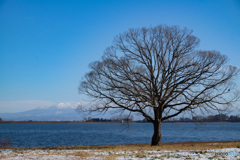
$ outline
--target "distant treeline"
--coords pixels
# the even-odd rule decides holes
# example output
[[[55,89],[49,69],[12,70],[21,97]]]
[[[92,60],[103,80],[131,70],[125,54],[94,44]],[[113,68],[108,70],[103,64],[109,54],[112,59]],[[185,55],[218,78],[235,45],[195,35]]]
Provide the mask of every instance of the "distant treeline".
[[[232,116],[234,115],[229,116],[225,114],[218,114],[216,115],[212,115],[204,117],[205,116],[197,116],[190,118],[185,118],[187,117],[181,118],[176,118],[170,119],[164,122],[240,122],[240,117],[238,116]],[[143,123],[148,121],[146,119],[135,121],[133,119],[133,117],[129,117],[121,118],[122,117],[108,119],[98,118],[94,118],[88,117],[90,118],[84,118],[83,122],[124,122],[136,122]]]
[[[110,119],[98,118],[90,118],[92,117],[85,118],[84,117],[83,122],[109,122],[124,123],[131,122],[135,122],[137,121],[133,121],[133,117],[131,116],[127,117],[127,116],[122,117],[120,115],[119,117],[115,117]]]
[[[138,123],[146,123],[147,121],[146,119],[134,121],[133,118],[133,116],[126,116],[122,117],[118,116],[120,117],[116,117],[109,119],[99,118],[95,118],[87,117],[89,118],[84,118],[83,121],[35,121],[31,120],[25,121],[3,121],[0,117],[0,123],[88,123],[92,122],[113,123],[133,123],[131,122]],[[240,122],[240,116],[232,116],[234,115],[229,116],[225,114],[216,114],[218,115],[202,116],[195,116],[191,118],[185,118],[187,117],[179,118],[173,118],[163,122]]]
[[[166,122],[240,122],[240,116],[235,116],[233,115],[229,116],[225,114],[217,114],[217,115],[203,116],[194,116],[191,118],[185,118],[185,117],[177,119],[171,119]]]

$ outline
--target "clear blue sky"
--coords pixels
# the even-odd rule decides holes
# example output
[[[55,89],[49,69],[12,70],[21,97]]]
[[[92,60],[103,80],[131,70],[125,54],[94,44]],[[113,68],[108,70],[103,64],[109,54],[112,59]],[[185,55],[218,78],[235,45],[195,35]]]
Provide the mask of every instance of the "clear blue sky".
[[[78,86],[81,79],[88,70],[88,64],[93,61],[99,59],[102,55],[105,48],[111,44],[114,37],[120,33],[125,31],[133,27],[147,27],[161,24],[174,25],[178,25],[182,27],[186,27],[193,30],[195,35],[201,39],[199,49],[208,50],[217,50],[229,57],[229,64],[240,66],[240,0],[167,0],[163,1],[159,0],[100,0],[102,1],[87,0],[83,1],[79,0],[74,1],[60,0],[0,0],[0,112],[13,112],[22,111],[39,106],[45,106],[55,104],[62,102],[67,103],[74,103],[83,101],[83,96],[78,94]]]

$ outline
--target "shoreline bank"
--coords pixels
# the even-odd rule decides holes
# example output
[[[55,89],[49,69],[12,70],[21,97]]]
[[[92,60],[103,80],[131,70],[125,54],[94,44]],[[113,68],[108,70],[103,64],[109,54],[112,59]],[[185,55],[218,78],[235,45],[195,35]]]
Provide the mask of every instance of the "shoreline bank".
[[[194,142],[172,143],[162,143],[158,146],[150,146],[150,144],[140,144],[118,145],[92,146],[84,146],[62,147],[40,147],[22,148],[18,147],[14,148],[0,148],[0,159],[6,160],[21,159],[56,159],[61,160],[70,159],[74,160],[81,159],[90,159],[119,160],[130,159],[134,160],[157,159],[180,159],[178,160],[187,159],[213,159],[236,160],[240,158],[240,141],[225,141],[223,142]]]
[[[185,150],[194,149],[203,149],[230,148],[240,148],[240,141],[207,141],[203,142],[181,142],[165,143],[163,142],[156,146],[152,146],[149,144],[132,144],[112,145],[103,145],[83,146],[66,146],[46,147],[10,147],[8,146],[4,147],[0,147],[0,149],[16,149],[14,150],[21,149],[25,150],[28,149],[34,149],[32,150],[39,149],[47,150],[50,149],[57,149],[61,150],[65,149],[69,150],[80,149],[90,149],[88,150],[95,149],[124,149],[128,148],[135,149],[168,149],[166,150],[177,149]]]

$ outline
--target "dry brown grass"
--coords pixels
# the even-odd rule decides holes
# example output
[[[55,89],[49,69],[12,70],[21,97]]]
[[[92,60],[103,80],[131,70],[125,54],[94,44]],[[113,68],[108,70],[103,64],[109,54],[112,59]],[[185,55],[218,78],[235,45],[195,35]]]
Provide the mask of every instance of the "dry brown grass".
[[[223,141],[219,142],[193,142],[173,143],[162,143],[158,146],[152,146],[149,144],[139,144],[119,145],[112,145],[92,146],[72,146],[68,147],[64,146],[60,147],[4,147],[0,147],[0,149],[6,149],[23,150],[29,149],[33,150],[35,149],[52,150],[50,149],[57,150],[95,150],[110,151],[119,150],[126,151],[128,150],[133,151],[152,150],[201,150],[212,149],[231,148],[240,148],[240,141]]]
[[[87,158],[93,156],[93,155],[87,152],[83,151],[77,151],[79,152],[75,152],[74,155],[77,156],[81,157],[82,158]],[[70,155],[71,155],[71,154],[70,153]]]
[[[115,145],[97,146],[91,146],[87,147],[87,149],[102,150],[106,151],[119,150],[130,150],[134,151],[151,150],[201,150],[212,149],[231,148],[239,148],[240,145],[240,141],[228,141],[224,142],[192,142],[174,143],[162,143],[158,146],[152,146],[149,144],[139,144],[121,145]]]

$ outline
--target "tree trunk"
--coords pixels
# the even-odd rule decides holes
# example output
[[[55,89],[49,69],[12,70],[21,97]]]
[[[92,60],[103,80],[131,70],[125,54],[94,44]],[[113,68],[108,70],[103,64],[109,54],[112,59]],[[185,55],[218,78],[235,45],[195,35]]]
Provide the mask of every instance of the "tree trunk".
[[[152,146],[157,145],[161,144],[160,143],[161,137],[161,122],[156,120],[156,121],[153,122],[154,128],[154,133],[152,137],[152,141],[151,144]]]

